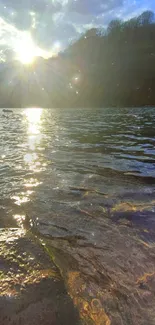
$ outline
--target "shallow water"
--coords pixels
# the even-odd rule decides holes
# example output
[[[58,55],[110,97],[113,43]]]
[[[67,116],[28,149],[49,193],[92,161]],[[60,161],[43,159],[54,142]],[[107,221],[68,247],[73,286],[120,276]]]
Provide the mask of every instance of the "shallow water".
[[[142,319],[137,319],[136,304],[142,307],[144,302],[142,297],[141,288],[137,287],[138,279],[148,272],[150,276],[154,271],[154,250],[155,220],[154,216],[155,206],[155,108],[113,109],[43,109],[14,109],[11,113],[0,111],[0,227],[8,227],[21,226],[23,218],[27,214],[33,218],[38,218],[38,228],[41,234],[50,239],[50,246],[55,247],[56,262],[64,274],[68,288],[84,319],[88,318],[94,324],[124,324],[147,324],[153,324],[154,314],[149,319],[140,312]],[[145,296],[146,302],[153,296]],[[149,310],[153,308],[149,300]],[[151,294],[148,286],[146,292]],[[133,299],[128,299],[131,293]]]
[[[64,212],[64,205],[71,206],[82,204],[83,192],[76,190],[70,190],[71,187],[87,187],[107,193],[111,198],[110,207],[116,199],[130,197],[134,199],[143,199],[144,193],[146,201],[154,193],[155,173],[155,110],[150,108],[126,109],[110,109],[80,109],[76,110],[68,109],[63,110],[53,109],[14,109],[12,113],[5,113],[0,109],[0,185],[1,206],[6,216],[11,217],[21,211],[30,210],[32,215],[45,218],[51,217],[51,211]],[[87,205],[91,205],[93,201],[86,198]]]

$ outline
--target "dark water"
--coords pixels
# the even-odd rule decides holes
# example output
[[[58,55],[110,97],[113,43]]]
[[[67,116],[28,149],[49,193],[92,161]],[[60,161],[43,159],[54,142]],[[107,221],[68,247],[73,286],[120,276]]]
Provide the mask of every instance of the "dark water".
[[[64,275],[68,288],[84,319],[88,317],[91,324],[144,324],[154,324],[152,292],[147,286],[144,298],[152,314],[148,316],[139,309],[144,305],[143,297],[144,291],[140,288],[138,280],[146,273],[150,275],[154,272],[154,261],[152,257],[154,253],[155,215],[155,108],[113,109],[106,109],[21,109],[14,109],[12,113],[0,111],[0,227],[9,227],[20,226],[25,214],[38,219],[40,233],[50,238],[56,253],[56,260]],[[136,311],[142,315],[139,319]]]

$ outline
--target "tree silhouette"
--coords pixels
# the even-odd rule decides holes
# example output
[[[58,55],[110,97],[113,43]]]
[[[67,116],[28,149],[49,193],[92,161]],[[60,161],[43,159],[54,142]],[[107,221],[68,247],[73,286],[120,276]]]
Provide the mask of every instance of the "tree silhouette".
[[[148,11],[143,12],[138,18],[138,21],[140,25],[145,26],[146,26],[153,23],[154,21],[154,14],[153,12],[148,10]]]
[[[146,11],[139,16],[126,21],[116,19],[110,22],[107,30],[94,28],[87,31],[77,40],[71,43],[67,49],[56,58],[52,58],[48,60],[38,60],[33,68],[29,68],[31,71],[22,70],[22,83],[27,106],[33,103],[35,105],[63,107],[76,107],[131,106],[155,105],[155,30],[154,13],[150,11]],[[22,96],[18,86],[20,81],[19,70],[19,64],[12,63],[11,67],[5,63],[5,69],[1,69],[0,88],[1,106],[6,106],[9,100],[10,105],[19,107],[20,105],[24,106],[24,102],[21,97]],[[13,76],[13,80],[17,81],[13,83],[15,89],[9,84],[10,76]],[[7,94],[11,94],[9,99]],[[34,79],[34,71],[36,76]]]

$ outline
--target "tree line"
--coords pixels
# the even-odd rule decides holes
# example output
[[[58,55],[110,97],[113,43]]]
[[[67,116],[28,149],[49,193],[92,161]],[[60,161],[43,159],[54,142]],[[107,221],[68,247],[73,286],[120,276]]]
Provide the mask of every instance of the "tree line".
[[[0,94],[4,104],[9,89],[11,93],[10,106],[36,105],[54,107],[85,107],[122,106],[136,106],[155,105],[155,17],[153,12],[147,10],[139,16],[126,21],[122,21],[118,19],[112,20],[106,30],[93,28],[84,33],[80,38],[71,44],[65,51],[61,53],[55,58],[51,58],[47,60],[37,60],[33,67],[29,67],[27,72],[23,72],[22,81],[16,72],[17,82],[14,86],[20,85],[22,91],[19,92],[19,86],[15,91],[11,88],[4,89],[3,83],[6,72],[1,72],[2,77],[0,81]],[[38,77],[34,80],[34,70]],[[17,65],[11,69],[17,69]],[[28,79],[31,84],[28,86]]]

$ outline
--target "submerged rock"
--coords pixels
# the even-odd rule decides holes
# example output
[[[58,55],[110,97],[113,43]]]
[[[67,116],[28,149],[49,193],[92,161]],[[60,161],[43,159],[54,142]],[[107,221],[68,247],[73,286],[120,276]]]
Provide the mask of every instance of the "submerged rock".
[[[17,229],[0,229],[0,247],[1,245],[0,255],[0,325],[7,325],[66,325],[71,324],[69,320],[72,320],[72,324],[79,325],[80,323],[78,313],[73,304],[65,288],[63,280],[59,271],[48,255],[47,255],[37,239],[30,237],[32,236],[25,235],[24,231]]]
[[[143,237],[140,231],[134,228],[124,221],[121,223],[116,221],[112,214],[111,217],[97,216],[97,220],[100,227],[96,227],[96,219],[91,217],[83,213],[83,219],[85,216],[85,223],[87,227],[78,229],[78,235],[80,232],[84,235],[78,238],[75,232],[75,240],[70,241],[67,236],[54,238],[53,233],[54,231],[52,227],[39,226],[40,236],[44,233],[44,241],[49,254],[54,256],[55,262],[58,266],[65,281],[68,291],[79,311],[82,321],[84,325],[153,325],[155,324],[155,258],[155,242],[149,239],[148,229],[146,233],[147,238]],[[59,218],[59,227],[62,221]]]

